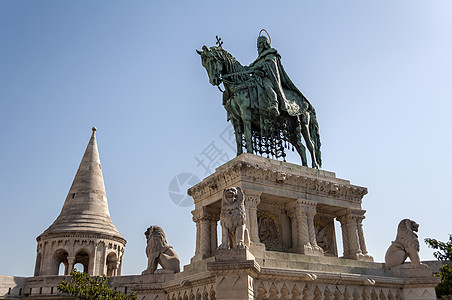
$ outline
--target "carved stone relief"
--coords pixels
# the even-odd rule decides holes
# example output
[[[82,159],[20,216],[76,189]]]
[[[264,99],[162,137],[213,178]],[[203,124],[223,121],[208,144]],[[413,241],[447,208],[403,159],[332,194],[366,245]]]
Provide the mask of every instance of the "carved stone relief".
[[[316,233],[317,244],[322,248],[326,256],[337,256],[337,249],[335,236],[334,219],[331,217],[320,215],[314,218],[315,229]]]
[[[264,243],[266,247],[266,250],[279,250],[281,243],[281,225],[278,216],[268,211],[258,211],[258,218],[259,236],[261,243]]]

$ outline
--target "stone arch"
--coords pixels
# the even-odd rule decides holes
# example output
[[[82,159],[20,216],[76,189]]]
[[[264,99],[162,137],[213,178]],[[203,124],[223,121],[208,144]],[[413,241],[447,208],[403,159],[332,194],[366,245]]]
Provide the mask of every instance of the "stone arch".
[[[324,293],[324,300],[332,300],[333,298],[333,293],[330,291],[328,287],[326,287]]]
[[[387,298],[383,290],[384,289],[381,289],[379,297],[380,300],[387,300]]]
[[[378,295],[375,290],[376,289],[372,289],[371,298],[371,300],[378,300]]]
[[[367,288],[363,290],[362,295],[362,300],[370,300],[370,297],[368,289]]]
[[[299,298],[301,299],[301,298],[308,300],[313,300],[314,298],[314,296],[311,290],[306,286],[303,290],[302,295],[303,296]]]
[[[262,282],[258,285],[257,290],[257,299],[266,299],[267,297],[267,290],[266,290],[264,285]]]
[[[322,294],[322,293],[319,288],[320,287],[316,287],[314,291],[314,300],[321,300],[323,299]]]
[[[334,292],[333,297],[334,295],[334,300],[342,300],[344,299],[342,294],[338,288],[336,286],[336,290]]]
[[[343,295],[343,299],[346,300],[352,300],[352,297],[348,289],[348,286],[344,291]]]
[[[210,300],[216,300],[216,294],[214,290],[211,290],[210,293]]]
[[[268,293],[269,293],[269,297],[272,299],[279,299],[280,297],[280,292],[274,282],[271,285],[271,286]]]
[[[61,263],[65,266],[65,270],[63,275],[67,275],[69,274],[68,253],[65,249],[60,249],[55,250],[53,257],[53,264],[51,270],[52,270],[50,275],[59,275],[59,269]]]
[[[295,285],[294,285],[291,291],[292,299],[302,299],[302,292],[300,292],[299,288]]]
[[[283,284],[280,290],[280,298],[283,299],[290,299],[292,295],[290,290],[289,289],[286,285],[287,284]]]
[[[79,263],[84,266],[83,267],[84,270],[83,271],[84,273],[88,273],[88,272],[90,257],[88,253],[90,252],[85,249],[81,249],[80,251],[79,249],[75,256],[74,265],[78,263]]]
[[[388,298],[387,296],[388,300],[394,300],[395,299],[391,291],[388,292]]]
[[[111,252],[107,255],[106,259],[107,275],[108,276],[115,276],[119,275],[117,273],[119,266],[119,260],[117,255],[116,252]]]
[[[353,300],[361,300],[361,296],[358,290],[356,289],[358,288],[355,288],[353,293],[352,296]]]

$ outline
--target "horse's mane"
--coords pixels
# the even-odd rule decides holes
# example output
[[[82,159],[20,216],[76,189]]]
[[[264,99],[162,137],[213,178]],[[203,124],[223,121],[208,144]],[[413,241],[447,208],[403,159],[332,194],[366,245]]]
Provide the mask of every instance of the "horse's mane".
[[[242,66],[238,60],[227,51],[220,47],[211,47],[210,49],[218,59],[224,61],[226,69],[226,74],[232,74],[234,75],[229,76],[227,81],[240,82],[249,79],[246,73],[246,67]],[[240,73],[238,74],[233,74],[235,73]]]

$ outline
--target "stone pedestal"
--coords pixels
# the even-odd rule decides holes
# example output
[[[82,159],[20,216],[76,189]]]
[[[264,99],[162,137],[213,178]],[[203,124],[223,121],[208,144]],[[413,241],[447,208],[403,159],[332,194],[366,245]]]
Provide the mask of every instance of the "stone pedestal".
[[[215,262],[207,263],[207,269],[215,274],[215,298],[218,299],[243,300],[251,300],[256,299],[254,291],[254,281],[257,275],[260,270],[260,266],[256,262],[253,255],[246,249],[231,249],[227,250],[218,250],[215,256]]]
[[[196,251],[193,261],[198,261],[215,255],[216,236],[212,234],[212,224],[216,225],[220,215],[222,194],[226,187],[241,187],[245,197],[246,223],[251,243],[250,250],[256,258],[263,258],[263,251],[293,252],[311,256],[339,256],[337,251],[334,218],[341,223],[343,248],[343,258],[356,260],[373,261],[366,248],[362,223],[365,211],[361,207],[362,198],[367,192],[366,188],[352,185],[349,181],[337,178],[334,173],[273,160],[250,154],[243,154],[216,169],[215,173],[209,176],[188,191],[195,201],[195,209],[192,213],[197,229]]]

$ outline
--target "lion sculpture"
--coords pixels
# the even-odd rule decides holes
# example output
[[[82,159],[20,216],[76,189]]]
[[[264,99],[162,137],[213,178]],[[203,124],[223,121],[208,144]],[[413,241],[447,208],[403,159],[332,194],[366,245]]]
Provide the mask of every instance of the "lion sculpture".
[[[166,239],[165,234],[162,228],[158,226],[151,226],[146,230],[145,234],[147,241],[146,254],[148,258],[148,266],[146,270],[142,272],[142,274],[167,273],[176,273],[180,272],[180,261],[178,256],[171,246],[167,243]],[[159,264],[161,265],[162,269],[156,270]]]
[[[397,233],[396,240],[392,242],[385,255],[385,263],[386,267],[390,269],[399,266],[403,264],[405,260],[409,257],[412,265],[416,268],[421,266],[426,268],[426,265],[421,263],[420,259],[419,252],[420,247],[418,237],[416,233],[418,230],[419,225],[416,222],[409,219],[403,219],[399,224]]]
[[[244,197],[242,191],[239,187],[231,187],[224,190],[223,194],[220,221],[222,232],[222,242],[218,249],[229,249],[236,248],[242,249],[248,247],[249,249],[249,235],[248,230],[246,227],[246,213],[244,203]]]

